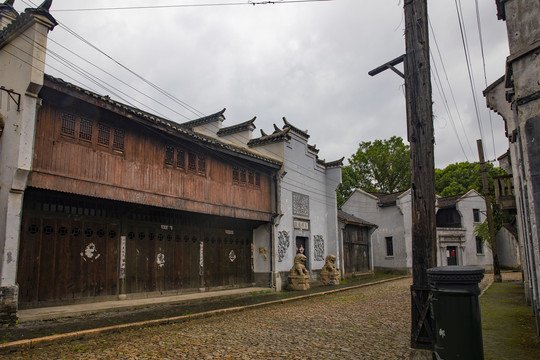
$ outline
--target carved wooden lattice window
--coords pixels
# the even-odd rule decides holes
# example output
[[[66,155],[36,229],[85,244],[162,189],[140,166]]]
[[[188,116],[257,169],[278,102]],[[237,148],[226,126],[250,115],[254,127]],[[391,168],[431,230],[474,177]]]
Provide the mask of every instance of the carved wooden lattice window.
[[[256,186],[260,186],[260,181],[261,179],[260,174],[261,173],[257,172],[255,174],[255,184]]]
[[[114,150],[123,151],[124,149],[124,139],[125,131],[121,129],[116,129],[115,127],[113,137],[113,148]]]
[[[197,154],[189,152],[191,153],[188,153],[188,170],[194,172],[196,172],[196,155]]]
[[[166,146],[165,157],[165,164],[169,165],[173,165],[174,163],[174,148],[171,146]]]
[[[255,174],[253,170],[248,170],[248,182],[250,185],[254,185],[255,183]]]
[[[176,166],[181,169],[185,169],[185,152],[184,150],[178,149],[177,152],[177,157]]]
[[[233,166],[233,175],[232,173],[233,179],[233,184],[238,184],[239,182],[239,168],[235,166],[234,168]]]
[[[75,136],[75,116],[71,114],[64,113],[63,115],[62,113],[62,121],[61,130],[62,134],[68,135],[71,136]]]
[[[245,184],[246,182],[246,169],[242,168],[241,170],[240,168],[240,184]]]
[[[98,144],[109,146],[110,140],[110,127],[107,125],[103,124],[99,124],[98,129],[98,141],[97,139]]]
[[[81,118],[80,123],[79,134],[79,138],[83,140],[91,141],[92,139],[92,127],[93,123],[91,120],[87,119]]]
[[[206,172],[206,159],[204,155],[199,155],[198,158],[198,167],[197,172],[202,175],[204,175]]]

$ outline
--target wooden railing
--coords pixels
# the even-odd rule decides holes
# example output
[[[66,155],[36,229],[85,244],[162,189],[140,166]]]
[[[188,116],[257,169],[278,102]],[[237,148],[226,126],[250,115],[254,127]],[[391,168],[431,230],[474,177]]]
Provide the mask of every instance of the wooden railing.
[[[513,179],[512,175],[505,175],[493,177],[494,183],[496,201],[499,206],[502,210],[511,210],[516,209],[515,193],[514,192]]]

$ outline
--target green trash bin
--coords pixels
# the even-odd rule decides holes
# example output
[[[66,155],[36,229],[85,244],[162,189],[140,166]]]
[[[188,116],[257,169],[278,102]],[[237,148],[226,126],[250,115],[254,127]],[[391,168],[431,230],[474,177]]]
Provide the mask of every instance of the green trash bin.
[[[428,269],[427,272],[431,290],[430,310],[435,325],[436,339],[433,356],[434,360],[468,359],[475,360],[484,359],[483,348],[479,299],[480,290],[478,284],[484,276],[484,269],[471,266],[446,266]]]

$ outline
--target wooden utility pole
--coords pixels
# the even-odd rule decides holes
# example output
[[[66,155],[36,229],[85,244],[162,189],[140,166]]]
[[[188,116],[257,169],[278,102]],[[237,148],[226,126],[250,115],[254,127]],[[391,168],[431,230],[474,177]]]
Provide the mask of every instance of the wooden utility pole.
[[[435,338],[434,327],[429,311],[430,290],[427,275],[427,269],[436,266],[436,240],[434,158],[434,137],[432,113],[431,80],[429,54],[427,0],[404,0],[406,53],[369,72],[371,77],[389,68],[405,79],[408,140],[410,144],[412,212],[412,260],[413,282],[411,289],[411,348],[433,350]],[[398,71],[394,66],[404,61],[404,74]]]
[[[480,163],[480,168],[482,177],[483,189],[486,207],[487,219],[493,260],[494,282],[502,282],[502,279],[500,271],[500,266],[498,258],[497,247],[493,220],[492,207],[489,188],[489,184],[486,170],[485,165],[485,161],[483,149],[482,140],[478,138],[477,145]]]
[[[436,238],[434,160],[434,135],[432,109],[432,96],[429,50],[427,6],[427,0],[404,0],[406,53],[405,64],[405,81],[408,127],[408,139],[410,144],[411,160],[412,222],[412,260],[413,284],[411,288],[411,348],[416,349],[432,349],[434,342],[434,329],[429,311],[430,290],[427,275],[427,269],[436,266]]]

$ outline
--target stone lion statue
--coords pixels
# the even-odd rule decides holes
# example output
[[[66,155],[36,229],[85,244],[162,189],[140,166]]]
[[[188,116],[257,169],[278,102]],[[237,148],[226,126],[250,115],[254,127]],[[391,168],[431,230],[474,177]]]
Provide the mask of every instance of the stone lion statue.
[[[325,260],[325,264],[322,269],[322,271],[323,271],[331,273],[338,271],[335,265],[336,260],[336,256],[331,254],[329,255],[327,255]]]
[[[304,276],[308,275],[309,277],[309,273],[305,266],[306,261],[307,259],[305,255],[301,254],[297,254],[294,259],[294,264],[290,271],[290,275],[293,276]]]
[[[339,270],[335,266],[336,259],[336,255],[328,254],[325,260],[325,264],[322,268],[320,274],[320,278],[324,285],[338,285],[340,281],[340,274]]]

